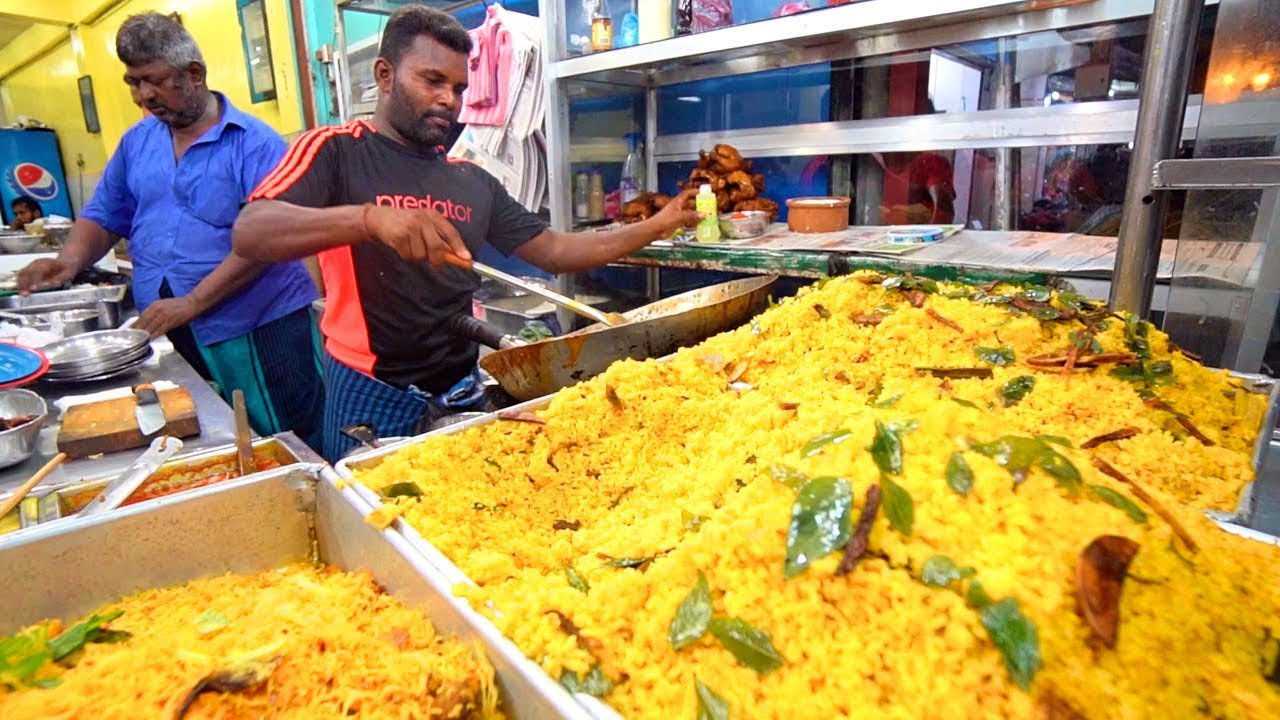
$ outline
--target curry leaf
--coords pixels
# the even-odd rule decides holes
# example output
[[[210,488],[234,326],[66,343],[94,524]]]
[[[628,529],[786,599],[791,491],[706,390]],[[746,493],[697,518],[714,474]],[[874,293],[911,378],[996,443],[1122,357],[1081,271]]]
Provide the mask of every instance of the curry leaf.
[[[912,536],[914,519],[914,503],[908,491],[887,476],[882,476],[881,480],[883,489],[883,507],[891,526],[903,536]]]
[[[102,629],[104,625],[121,616],[124,611],[117,610],[109,613],[93,615],[84,621],[71,627],[49,640],[48,647],[53,660],[57,661],[82,647],[88,642],[92,642],[94,633]]]
[[[1138,356],[1139,360],[1145,360],[1150,358],[1150,347],[1148,339],[1149,324],[1142,320],[1136,315],[1130,314],[1125,316],[1125,327],[1124,331],[1126,342],[1130,349]]]
[[[1012,303],[1013,299],[1013,295],[1003,294],[991,294],[981,291],[979,291],[970,298],[975,302],[982,304],[995,304],[1006,305]]]
[[[598,666],[590,671],[584,678],[580,678],[576,672],[571,670],[565,670],[561,677],[561,684],[571,692],[591,695],[595,697],[605,697],[614,687]]]
[[[1015,360],[1015,351],[1007,344],[997,348],[975,347],[975,352],[978,358],[993,365],[1004,366],[1013,364]]]
[[[1173,367],[1171,362],[1167,360],[1161,360],[1149,364],[1146,367],[1145,379],[1149,385],[1166,385],[1173,381]]]
[[[981,609],[980,618],[996,646],[1002,653],[1006,667],[1015,683],[1024,690],[1029,689],[1032,680],[1041,665],[1037,628],[1021,611],[1016,600],[1010,597]]]
[[[805,571],[813,561],[823,557],[848,543],[851,533],[852,489],[847,481],[832,477],[820,477],[809,481],[800,490],[794,503],[787,537],[784,578],[791,578]]]
[[[1036,464],[1049,475],[1054,478],[1058,485],[1073,493],[1078,491],[1082,481],[1080,474],[1073,464],[1065,457],[1045,445],[1041,454],[1037,459]]]
[[[897,431],[878,420],[875,423],[876,433],[871,444],[868,448],[876,464],[884,474],[900,474],[902,470],[902,460],[903,450],[901,440]]]
[[[627,558],[614,558],[606,564],[611,567],[622,568],[639,568],[654,559],[649,557],[641,558]]]
[[[959,405],[977,410],[981,410],[981,408],[976,404],[969,400],[952,395],[951,400]]]
[[[1034,317],[1043,321],[1051,321],[1060,319],[1063,315],[1058,309],[1051,307],[1034,307],[1028,312]]]
[[[47,629],[45,625],[37,625],[15,635],[0,639],[0,687],[8,687],[16,690],[24,685],[33,684],[33,676],[52,659],[47,642]]]
[[[966,604],[970,607],[981,610],[987,608],[992,604],[992,600],[985,590],[980,581],[975,578],[970,580],[965,593]]]
[[[709,519],[705,516],[692,513],[682,509],[682,519],[684,530],[696,531]]]
[[[792,488],[797,489],[805,484],[809,479],[803,472],[779,463],[771,466],[770,471],[771,476],[776,480]]]
[[[729,708],[726,700],[695,678],[695,689],[697,697],[697,720],[729,720]]]
[[[906,418],[908,419],[892,421],[885,425],[889,430],[898,434],[912,432],[918,429],[920,424],[919,420],[915,418]]]
[[[1025,299],[1034,302],[1048,302],[1051,297],[1051,293],[1048,287],[1031,285],[1026,287],[1020,294]]]
[[[1044,444],[1036,439],[1010,435],[1006,435],[992,442],[973,445],[973,450],[994,460],[1013,474],[1025,474],[1033,466],[1037,459],[1044,451]]]
[[[1067,447],[1074,447],[1071,441],[1065,437],[1053,435],[1038,435],[1037,439],[1047,442],[1056,444]]]
[[[224,615],[214,610],[208,610],[195,618],[194,622],[198,635],[206,635],[212,633],[228,625],[229,621]]]
[[[1126,496],[1110,488],[1100,485],[1089,485],[1090,491],[1099,499],[1121,510],[1137,523],[1144,524],[1148,521],[1148,517],[1144,510]]]
[[[707,577],[700,570],[694,587],[677,608],[676,613],[669,626],[668,637],[673,648],[679,650],[705,635],[712,617],[712,602]]]
[[[414,482],[397,482],[387,487],[382,491],[382,495],[387,498],[404,497],[419,497],[423,494],[420,488]]]
[[[586,579],[574,568],[570,565],[565,567],[565,571],[568,583],[571,587],[585,594],[589,593],[590,586]]]
[[[972,488],[974,481],[974,473],[960,451],[956,451],[951,454],[945,469],[945,475],[948,486],[961,495],[966,495]]]
[[[896,404],[903,396],[903,393],[898,393],[881,400],[871,403],[871,407],[878,408],[889,408]]]
[[[997,394],[1006,408],[1019,402],[1035,387],[1035,376],[1025,375],[1013,378],[1000,387]]]
[[[934,555],[927,560],[922,568],[920,579],[924,584],[939,587],[946,587],[956,581],[973,576],[975,570],[970,567],[958,568],[949,557],[941,555]]]
[[[766,674],[781,667],[785,661],[772,644],[768,634],[737,618],[713,618],[709,625],[710,633],[743,665],[752,669],[761,674]]]
[[[823,449],[829,445],[839,444],[852,436],[852,431],[845,429],[841,429],[816,436],[806,443],[801,449],[801,457],[807,458],[820,453]]]

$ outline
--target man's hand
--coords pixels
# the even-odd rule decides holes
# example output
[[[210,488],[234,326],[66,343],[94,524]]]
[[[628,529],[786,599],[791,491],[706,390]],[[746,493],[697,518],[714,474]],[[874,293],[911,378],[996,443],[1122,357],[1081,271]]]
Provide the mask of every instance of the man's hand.
[[[32,262],[20,270],[17,277],[18,288],[21,294],[26,295],[39,290],[52,287],[58,287],[66,284],[72,280],[76,271],[70,265],[55,259],[42,258]]]
[[[375,205],[364,210],[365,228],[372,238],[392,248],[403,258],[411,262],[428,261],[432,267],[438,268],[445,263],[445,256],[451,253],[464,260],[470,260],[471,256],[456,228],[440,214],[431,209],[407,210]]]
[[[691,187],[686,189],[669,201],[652,219],[659,226],[661,237],[665,238],[669,237],[679,229],[695,227],[702,218],[695,210],[686,209],[686,205],[690,203],[697,191]]]
[[[157,300],[147,307],[134,325],[135,329],[145,330],[154,338],[166,333],[173,329],[187,324],[200,314],[200,309],[194,301],[187,297],[175,297]]]

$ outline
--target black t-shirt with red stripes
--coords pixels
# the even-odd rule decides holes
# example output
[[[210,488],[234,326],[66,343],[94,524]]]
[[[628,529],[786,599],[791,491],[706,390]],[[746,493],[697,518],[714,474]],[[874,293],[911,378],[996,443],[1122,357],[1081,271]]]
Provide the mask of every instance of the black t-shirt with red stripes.
[[[387,245],[374,241],[324,251],[318,255],[326,290],[326,308],[321,325],[328,352],[340,362],[402,389],[412,385],[437,395],[446,391],[473,369],[478,352],[475,344],[446,330],[445,320],[455,314],[471,314],[471,296],[480,283],[474,273],[450,266],[435,270],[423,263],[408,263]],[[545,230],[545,223],[514,200],[495,178],[474,164],[448,159],[443,153],[423,155],[377,132],[368,123],[357,121],[345,125],[312,129],[297,138],[278,167],[256,189],[249,200],[274,199],[302,206],[319,207],[371,203],[409,209],[432,208],[451,221],[474,255],[485,242],[507,255]]]

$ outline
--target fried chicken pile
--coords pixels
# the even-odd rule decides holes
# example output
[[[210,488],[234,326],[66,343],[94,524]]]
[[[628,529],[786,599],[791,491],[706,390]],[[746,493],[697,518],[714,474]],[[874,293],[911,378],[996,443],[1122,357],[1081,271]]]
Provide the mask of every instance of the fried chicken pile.
[[[777,216],[778,207],[775,202],[761,196],[765,186],[764,175],[754,174],[751,161],[743,158],[737,149],[728,144],[716,144],[711,152],[700,151],[698,165],[690,174],[688,180],[680,184],[680,188],[710,185],[718,200],[718,212],[723,213],[738,211],[768,211],[771,220]],[[625,223],[637,222],[652,216],[672,199],[666,195],[646,192],[622,207],[620,219]],[[693,210],[693,199],[689,198],[688,208]]]

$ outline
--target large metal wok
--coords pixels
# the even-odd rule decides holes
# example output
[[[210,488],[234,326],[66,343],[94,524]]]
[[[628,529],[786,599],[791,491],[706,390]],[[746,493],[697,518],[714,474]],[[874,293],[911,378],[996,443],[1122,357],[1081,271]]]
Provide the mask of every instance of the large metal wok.
[[[494,377],[505,391],[518,400],[528,400],[544,396],[603,372],[614,361],[625,358],[642,359],[664,355],[740,325],[765,307],[777,276],[762,276],[736,280],[696,290],[643,306],[624,314],[627,324],[612,326],[597,324],[567,335],[525,345],[498,350],[479,359],[480,367]]]

